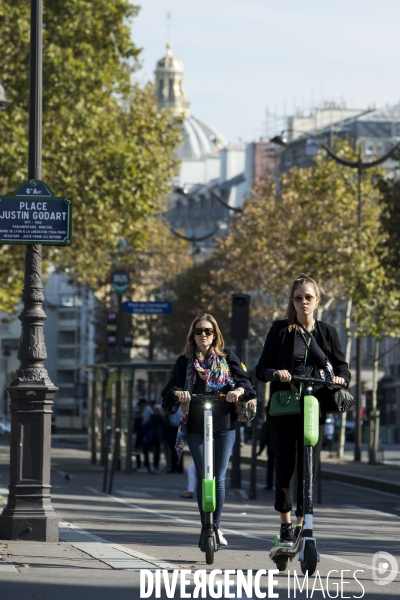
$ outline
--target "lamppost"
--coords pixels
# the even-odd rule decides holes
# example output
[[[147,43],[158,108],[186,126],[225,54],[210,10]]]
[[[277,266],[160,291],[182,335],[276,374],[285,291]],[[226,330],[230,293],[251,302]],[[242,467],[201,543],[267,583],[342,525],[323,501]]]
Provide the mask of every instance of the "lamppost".
[[[212,237],[220,230],[228,226],[220,221],[215,228],[209,233],[202,236],[186,236],[177,232],[171,225],[170,231],[176,236],[192,243],[193,247],[193,254],[195,254],[197,250],[196,242],[203,241]],[[198,184],[201,188],[205,188],[214,198],[226,208],[238,213],[242,213],[243,209],[239,207],[233,207],[226,202],[219,193],[214,190],[209,186],[205,184]],[[185,187],[175,187],[173,191],[177,194],[187,197],[189,196],[189,190]]]
[[[344,166],[358,170],[357,171],[358,221],[358,241],[359,249],[362,250],[362,242],[361,238],[362,226],[362,176],[364,170],[380,165],[384,162],[400,147],[400,143],[396,144],[387,152],[378,159],[368,162],[363,162],[360,147],[357,160],[354,161],[346,159],[335,154],[329,146],[318,137],[307,132],[296,131],[295,133],[300,133],[316,141],[328,154],[332,158],[338,163]],[[354,453],[354,461],[361,461],[361,428],[362,424],[361,419],[361,399],[362,391],[361,387],[362,355],[362,338],[357,335],[356,342],[356,400],[355,404],[356,414],[355,444]],[[281,135],[276,136],[270,140],[271,142],[285,147],[289,146],[288,140],[283,136],[284,130]],[[376,430],[379,413],[375,407],[371,414],[371,424]]]
[[[7,385],[8,381],[7,382],[8,372],[8,360],[11,354],[10,350],[8,346],[5,346],[3,350],[4,364],[4,377],[5,385]],[[5,416],[8,412],[8,394],[5,388],[4,389],[4,407],[3,409]]]
[[[196,246],[197,242],[204,241],[210,238],[215,235],[221,227],[219,223],[211,232],[202,236],[186,236],[176,231],[171,225],[170,230],[176,237],[192,243],[193,255],[201,249]]]
[[[208,191],[215,199],[225,207],[235,212],[242,213],[243,209],[239,207],[234,207],[227,203],[219,193],[215,190],[209,186],[205,184],[197,184]],[[175,187],[174,190],[175,193],[185,196],[189,196],[189,190],[185,187]]]
[[[20,365],[11,384],[7,388],[11,401],[10,480],[8,502],[0,517],[0,539],[58,542],[58,518],[51,505],[50,484],[51,418],[54,394],[58,390],[51,381],[43,362],[47,357],[43,331],[43,327],[46,316],[42,307],[44,299],[42,279],[42,250],[40,244],[28,244],[26,248],[24,283],[22,298],[24,306],[19,317],[22,327],[18,357]],[[42,0],[31,0],[30,61],[29,141],[28,158],[28,179],[41,180],[42,176],[42,39],[43,21]]]

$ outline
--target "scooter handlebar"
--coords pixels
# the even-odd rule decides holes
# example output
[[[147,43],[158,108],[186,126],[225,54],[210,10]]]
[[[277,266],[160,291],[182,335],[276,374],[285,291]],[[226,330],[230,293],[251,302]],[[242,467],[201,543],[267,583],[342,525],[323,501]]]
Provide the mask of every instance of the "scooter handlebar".
[[[209,392],[205,394],[192,394],[191,397],[191,401],[226,401],[226,394],[223,394],[219,392]],[[245,399],[245,394],[242,394],[239,398],[240,401],[244,399]]]
[[[343,384],[339,384],[333,383],[324,379],[311,377],[307,376],[292,376],[291,381],[289,382],[283,382],[286,383],[296,382],[301,383],[308,383],[313,385],[318,384],[324,385],[328,386],[333,385],[338,388],[347,388],[347,383]],[[274,381],[279,381],[279,378],[275,373],[273,377]]]

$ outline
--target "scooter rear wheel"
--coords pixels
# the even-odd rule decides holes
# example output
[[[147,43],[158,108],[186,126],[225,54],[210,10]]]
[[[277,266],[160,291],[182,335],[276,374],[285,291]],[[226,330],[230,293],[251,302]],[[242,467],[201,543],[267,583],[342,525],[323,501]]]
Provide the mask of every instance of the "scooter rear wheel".
[[[204,542],[206,558],[206,563],[210,565],[213,564],[214,560],[214,550],[215,552],[214,538],[211,536],[205,538]]]
[[[280,572],[285,572],[287,568],[288,564],[288,560],[289,560],[287,556],[282,556],[282,555],[275,558],[275,563],[277,567]]]
[[[304,559],[301,563],[301,570],[304,575],[308,572],[308,576],[312,576],[316,570],[317,566],[318,559],[316,547],[312,542],[307,542],[304,551]]]

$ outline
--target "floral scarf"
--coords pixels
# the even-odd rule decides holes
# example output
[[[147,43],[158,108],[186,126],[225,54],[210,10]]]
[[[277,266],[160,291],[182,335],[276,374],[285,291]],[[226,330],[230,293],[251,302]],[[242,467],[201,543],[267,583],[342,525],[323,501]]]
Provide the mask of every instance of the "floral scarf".
[[[192,393],[196,379],[196,372],[205,382],[205,388],[206,392],[218,391],[226,385],[235,383],[230,371],[229,366],[225,358],[219,356],[214,352],[206,359],[200,350],[197,348],[194,356],[189,359],[186,371],[186,376],[184,390]],[[190,402],[183,402],[181,408],[180,424],[178,429],[175,447],[179,460],[182,455],[184,447],[187,430]]]

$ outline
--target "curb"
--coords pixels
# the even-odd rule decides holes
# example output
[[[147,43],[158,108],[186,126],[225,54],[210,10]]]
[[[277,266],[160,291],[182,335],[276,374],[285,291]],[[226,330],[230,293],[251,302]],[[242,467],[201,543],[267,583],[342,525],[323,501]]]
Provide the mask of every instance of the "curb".
[[[339,472],[336,470],[331,470],[322,463],[321,475],[323,479],[351,484],[362,487],[400,495],[400,483],[398,483],[375,477],[366,477],[361,475],[357,475],[353,473]],[[262,467],[266,468],[267,464],[267,460],[265,459],[257,458],[257,467]],[[246,456],[241,456],[241,463],[246,464],[251,464],[251,458]]]
[[[365,477],[351,473],[339,473],[334,470],[330,470],[322,466],[322,472],[321,470],[322,478],[324,479],[346,483],[358,486],[400,495],[400,484],[386,480],[372,477]]]

